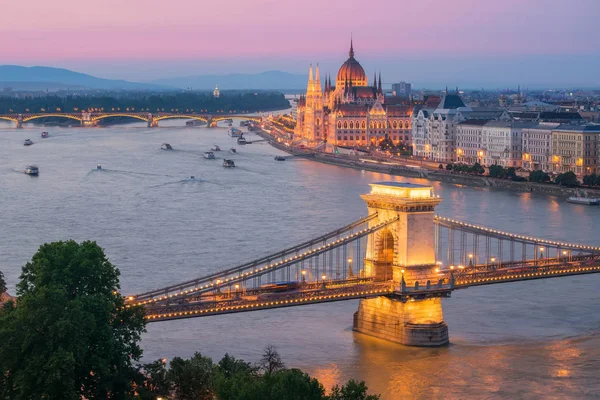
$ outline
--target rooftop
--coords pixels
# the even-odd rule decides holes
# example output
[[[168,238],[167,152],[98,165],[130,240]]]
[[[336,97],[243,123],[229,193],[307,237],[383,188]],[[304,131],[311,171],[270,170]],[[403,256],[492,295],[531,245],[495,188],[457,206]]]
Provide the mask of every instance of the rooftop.
[[[433,188],[430,186],[411,183],[405,182],[375,182],[369,185],[373,185],[388,186],[403,188],[414,188],[412,189],[421,188],[419,189],[427,188]]]

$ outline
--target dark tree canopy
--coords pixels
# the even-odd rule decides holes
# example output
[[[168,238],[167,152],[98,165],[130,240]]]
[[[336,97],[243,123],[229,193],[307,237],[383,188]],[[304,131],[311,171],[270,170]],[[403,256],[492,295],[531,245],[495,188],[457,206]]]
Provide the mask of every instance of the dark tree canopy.
[[[529,180],[532,182],[537,182],[541,183],[550,182],[550,177],[548,174],[541,170],[530,171]]]
[[[556,183],[562,186],[571,187],[575,187],[579,185],[579,182],[574,172],[570,171],[566,172],[558,175],[555,179],[555,183]]]
[[[101,248],[94,242],[88,241],[80,243],[67,241],[44,244],[22,270],[21,279],[17,287],[17,305],[0,316],[0,373],[5,379],[5,398],[16,399],[44,399],[79,400],[83,396],[89,399],[121,399],[131,392],[135,372],[131,363],[141,357],[141,350],[137,344],[144,329],[143,311],[137,307],[125,308],[123,299],[119,292],[119,271],[109,262]]]
[[[79,112],[87,110],[93,110],[129,112],[165,112],[188,113],[196,112],[223,113],[234,112],[238,113],[264,111],[289,108],[289,103],[281,93],[275,92],[225,92],[218,98],[207,92],[159,92],[155,93],[139,92],[120,92],[81,96],[67,95],[61,96],[53,94],[39,97],[34,96],[18,98],[14,97],[0,97],[0,114],[30,112],[34,113],[47,112]]]

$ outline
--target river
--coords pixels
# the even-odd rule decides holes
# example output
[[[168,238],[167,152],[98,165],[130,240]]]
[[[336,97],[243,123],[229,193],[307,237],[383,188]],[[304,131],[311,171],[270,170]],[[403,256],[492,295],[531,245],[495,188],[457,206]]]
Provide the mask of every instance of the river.
[[[358,171],[304,160],[273,161],[273,156],[282,153],[263,142],[239,147],[226,133],[226,128],[186,128],[176,121],[161,121],[161,128],[148,129],[142,124],[93,129],[49,128],[50,138],[41,140],[39,126],[16,130],[9,124],[0,124],[0,266],[13,293],[22,266],[43,242],[65,239],[96,240],[120,269],[123,293],[133,293],[192,278],[261,255],[353,221],[367,212],[359,195],[368,191],[370,182],[388,180],[422,183],[426,181]],[[600,277],[591,275],[472,288],[454,293],[444,304],[445,319],[449,326],[451,346],[435,349],[407,348],[357,334],[351,330],[356,301],[149,324],[142,343],[146,360],[191,356],[196,350],[217,360],[226,353],[255,362],[267,344],[276,345],[288,367],[298,367],[316,376],[327,388],[350,378],[365,380],[371,391],[383,394],[382,399],[535,398],[578,399],[600,397],[600,311],[598,292]],[[437,210],[438,214],[527,235],[600,245],[600,208],[571,205],[558,198],[486,188],[461,187],[432,181],[437,194],[445,199]],[[224,150],[237,146],[239,154],[217,153],[217,160],[205,160],[201,155],[215,143]],[[29,177],[21,171],[32,162],[40,167],[40,177]],[[220,159],[234,158],[236,169],[222,168]],[[174,151],[160,151],[162,142],[171,143]],[[23,143],[28,136],[36,143],[24,148]]]

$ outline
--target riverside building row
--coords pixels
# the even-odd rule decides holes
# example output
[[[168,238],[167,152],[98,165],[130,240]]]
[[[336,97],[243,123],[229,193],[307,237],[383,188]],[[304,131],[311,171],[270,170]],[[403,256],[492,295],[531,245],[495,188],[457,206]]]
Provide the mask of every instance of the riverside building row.
[[[536,120],[518,120],[502,109],[470,108],[463,103],[458,94],[446,94],[439,105],[435,108],[415,110],[412,121],[412,131],[413,153],[417,156],[423,157],[442,163],[450,163],[455,162],[471,164],[476,162],[486,166],[495,165],[559,173],[572,171],[581,176],[587,174],[600,172],[600,124],[582,124],[576,120],[571,123],[565,123],[560,119],[563,115],[549,115],[545,117],[555,122],[539,121],[546,116],[537,116]]]

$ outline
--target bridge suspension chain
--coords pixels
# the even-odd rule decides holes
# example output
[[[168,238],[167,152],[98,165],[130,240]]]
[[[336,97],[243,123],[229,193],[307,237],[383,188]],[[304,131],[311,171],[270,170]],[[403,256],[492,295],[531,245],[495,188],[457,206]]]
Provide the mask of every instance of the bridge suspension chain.
[[[318,281],[320,272],[327,277],[327,258],[333,258],[332,251],[336,249],[358,241],[398,220],[398,216],[368,228],[365,228],[329,243],[325,242],[321,246],[309,249],[300,255],[296,255],[274,262],[272,256],[267,260],[267,264],[260,267],[254,263],[243,269],[238,268],[232,269],[230,275],[218,274],[210,279],[198,279],[205,284],[190,287],[185,289],[178,285],[176,290],[164,293],[155,297],[142,299],[132,296],[128,298],[128,303],[139,304],[146,304],[169,301],[176,301],[230,288],[235,285],[244,287],[248,285],[248,280],[253,278],[254,287],[260,286],[262,276],[270,277],[272,282],[277,270],[288,268],[305,260],[310,260],[314,259],[316,271],[310,271],[312,275],[307,278]]]

